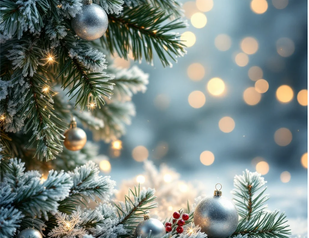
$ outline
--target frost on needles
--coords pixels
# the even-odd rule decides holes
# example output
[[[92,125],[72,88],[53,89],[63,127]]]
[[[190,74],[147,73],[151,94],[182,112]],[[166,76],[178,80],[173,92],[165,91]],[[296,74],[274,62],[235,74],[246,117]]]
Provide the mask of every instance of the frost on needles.
[[[145,91],[149,76],[135,66],[130,69],[121,69],[114,67],[112,63],[115,56],[127,59],[130,52],[134,60],[139,61],[143,60],[152,64],[156,54],[164,67],[171,65],[170,61],[182,56],[185,52],[185,46],[181,41],[178,33],[173,33],[187,26],[181,18],[182,14],[181,5],[175,0],[93,0],[108,13],[109,25],[107,32],[98,40],[94,42],[85,41],[77,37],[71,27],[71,20],[82,10],[83,0],[22,0],[18,1],[4,0],[0,2],[0,122],[0,143],[2,156],[7,159],[17,157],[21,158],[27,162],[34,157],[41,161],[49,161],[63,156],[63,133],[68,128],[69,120],[73,114],[86,127],[93,131],[95,139],[102,139],[107,142],[117,139],[125,133],[125,125],[130,123],[131,117],[135,115],[134,106],[130,100],[135,93]],[[94,110],[87,112],[90,100],[97,106]]]

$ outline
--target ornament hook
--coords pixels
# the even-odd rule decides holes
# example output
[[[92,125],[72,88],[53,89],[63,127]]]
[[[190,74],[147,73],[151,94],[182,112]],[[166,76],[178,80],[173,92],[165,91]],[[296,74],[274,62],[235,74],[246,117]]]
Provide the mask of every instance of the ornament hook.
[[[222,190],[221,192],[222,186],[223,185],[219,183],[218,182],[215,186],[216,191],[215,189],[214,194],[215,197],[219,197],[222,196]]]

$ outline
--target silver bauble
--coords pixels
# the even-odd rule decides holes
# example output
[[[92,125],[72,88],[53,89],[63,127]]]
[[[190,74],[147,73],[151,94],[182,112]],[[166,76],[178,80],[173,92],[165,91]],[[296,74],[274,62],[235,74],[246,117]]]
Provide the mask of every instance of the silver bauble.
[[[140,222],[135,231],[135,237],[138,238],[145,238],[149,237],[154,238],[160,238],[165,235],[165,228],[163,224],[158,220],[157,219],[149,218],[150,217],[146,215],[144,218],[144,221]]]
[[[206,233],[208,236],[208,238],[224,238],[228,237],[233,234],[237,227],[238,223],[238,214],[235,206],[232,201],[222,196],[222,192],[220,190],[216,190],[213,197],[206,198],[201,201],[196,208],[194,214],[194,221],[195,225],[201,226],[201,231]]]
[[[70,124],[70,129],[67,130],[64,134],[65,138],[64,141],[64,145],[68,150],[75,151],[79,150],[83,148],[87,141],[87,137],[85,131],[79,128],[77,128],[77,125],[75,119],[73,118]]]
[[[28,228],[20,232],[17,236],[17,238],[43,238],[43,237],[39,231],[33,228]]]
[[[76,15],[76,17],[72,19],[72,27],[77,35],[81,38],[88,41],[92,41],[97,39],[101,37],[106,31],[108,26],[108,17],[104,10],[98,5],[96,4],[85,4],[82,8],[81,12],[80,13]]]

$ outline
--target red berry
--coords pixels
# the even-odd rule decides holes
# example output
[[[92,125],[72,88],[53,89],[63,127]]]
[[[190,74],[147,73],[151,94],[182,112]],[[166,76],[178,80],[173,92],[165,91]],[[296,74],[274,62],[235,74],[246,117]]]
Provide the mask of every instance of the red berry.
[[[178,226],[176,230],[178,234],[179,233],[182,233],[184,229],[182,228],[184,227]]]
[[[174,219],[172,220],[173,224],[177,222],[177,219]]]
[[[180,217],[180,213],[179,212],[175,212],[174,211],[173,216],[175,219],[179,219]]]
[[[171,226],[173,225],[169,222],[166,222],[165,224],[166,228],[167,226]]]
[[[166,226],[165,230],[166,230],[167,233],[172,231],[172,227],[170,226]]]
[[[179,219],[181,220],[178,220],[177,224],[180,226],[182,226],[186,223],[185,222],[183,219]]]
[[[186,221],[189,219],[189,215],[185,213],[182,215],[182,219]]]

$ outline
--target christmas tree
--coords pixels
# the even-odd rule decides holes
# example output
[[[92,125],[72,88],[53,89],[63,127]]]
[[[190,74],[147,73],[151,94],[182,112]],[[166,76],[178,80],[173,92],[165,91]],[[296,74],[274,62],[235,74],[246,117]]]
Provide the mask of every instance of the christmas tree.
[[[113,237],[207,237],[202,227],[194,226],[194,207],[189,205],[162,222],[150,219],[143,221],[149,225],[156,226],[157,230],[141,227],[142,218],[148,219],[145,214],[156,207],[155,192],[152,188],[146,189],[139,186],[129,189],[122,202],[112,201],[115,183],[108,177],[100,176],[96,163],[85,161],[93,159],[96,154],[95,146],[86,142],[86,133],[77,126],[81,124],[93,132],[95,138],[109,142],[115,140],[125,133],[125,124],[129,123],[135,112],[134,106],[130,101],[133,94],[145,91],[149,76],[136,67],[126,70],[113,67],[113,57],[117,56],[126,59],[130,56],[136,61],[145,61],[153,65],[155,54],[163,66],[171,66],[170,60],[175,60],[185,53],[185,46],[178,34],[173,32],[186,27],[182,17],[181,5],[175,0],[114,0],[110,1],[100,0],[93,1],[71,0],[2,0],[0,4],[0,59],[1,63],[0,98],[0,236],[5,237],[57,237],[82,237],[86,238]],[[246,171],[243,175],[235,178],[235,200],[240,220],[232,237],[288,237],[289,230],[285,216],[278,212],[268,212],[264,205],[267,199],[264,180],[257,174]],[[91,200],[99,203],[93,210],[87,206]]]

